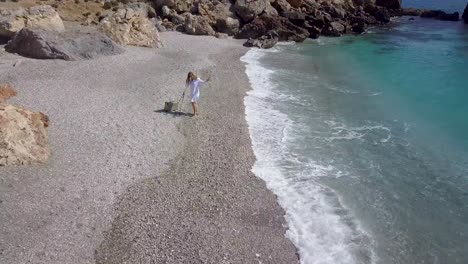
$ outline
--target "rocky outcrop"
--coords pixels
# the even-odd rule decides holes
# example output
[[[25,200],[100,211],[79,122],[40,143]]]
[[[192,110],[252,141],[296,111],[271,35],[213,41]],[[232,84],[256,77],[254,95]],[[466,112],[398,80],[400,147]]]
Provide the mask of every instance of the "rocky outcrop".
[[[235,37],[242,39],[250,39],[248,38],[256,39],[266,34],[269,30],[274,30],[277,32],[279,41],[292,41],[301,42],[308,38],[310,34],[306,29],[297,26],[293,24],[287,19],[283,17],[276,17],[263,14],[255,19],[250,23],[245,25]]]
[[[159,9],[163,7],[161,6],[166,6],[169,8],[174,10],[179,13],[188,12],[190,12],[194,6],[194,1],[190,0],[157,0],[155,1],[154,2],[157,9]]]
[[[450,14],[445,13],[444,11],[438,10],[425,10],[427,11],[423,11],[420,16],[424,18],[430,18],[447,21],[458,21],[459,19],[459,13],[457,12]]]
[[[385,23],[389,23],[391,19],[391,15],[390,14],[387,10],[383,9],[381,9],[377,11],[374,16],[377,21],[380,22]]]
[[[404,16],[420,16],[424,10],[422,10],[414,8],[404,8],[403,10],[402,8],[402,13],[400,13]]]
[[[102,19],[98,26],[99,30],[119,44],[126,45],[130,45],[146,47],[161,47],[162,43],[160,39],[159,34],[154,24],[149,20],[147,12],[142,11],[141,6],[133,4],[119,9],[113,14]]]
[[[48,117],[42,113],[38,112],[33,112],[23,108],[13,106],[0,100],[0,166],[15,165],[27,165],[45,163],[50,155],[47,136]],[[11,97],[13,92],[13,96],[17,93],[8,85],[0,85],[0,94],[9,94]]]
[[[462,18],[464,21],[464,23],[468,24],[468,3],[464,10],[462,17]]]
[[[249,47],[256,47],[266,49],[272,48],[273,46],[277,44],[279,37],[277,32],[273,30],[272,30],[270,31],[269,31],[264,35],[257,39],[248,39],[248,41],[244,43],[244,46]]]
[[[20,31],[23,28],[27,28],[40,29],[49,31],[62,32],[64,31],[64,25],[62,20],[59,15],[55,10],[55,9],[48,5],[38,5],[40,6],[35,6],[28,9],[4,10],[0,10],[0,36],[11,38],[15,33]]]
[[[214,36],[215,32],[211,26],[206,18],[201,16],[194,16],[190,14],[187,14],[184,26],[184,29],[187,34],[196,35],[207,35]]]
[[[338,37],[342,35],[346,30],[346,28],[342,23],[335,21],[330,23],[322,30],[322,34],[326,36],[331,36]]]
[[[221,33],[225,33],[229,35],[233,35],[237,33],[241,24],[238,18],[235,13],[231,11],[232,6],[229,2],[225,3],[214,1],[203,0],[198,3],[198,14],[206,19],[212,28],[216,31]]]
[[[53,32],[24,28],[14,36],[8,43],[5,48],[6,52],[16,53],[26,57],[38,59],[57,59],[70,60],[91,59],[100,56],[117,54],[124,51],[114,43],[111,39],[100,33],[74,33],[60,34]]]
[[[401,0],[376,0],[375,3],[376,6],[379,6],[391,9],[400,9],[402,8],[401,4]]]
[[[255,19],[256,17],[264,12],[270,4],[270,0],[254,0],[256,1],[248,0],[236,0],[235,4],[233,8],[236,14],[241,18],[244,23],[247,23]]]

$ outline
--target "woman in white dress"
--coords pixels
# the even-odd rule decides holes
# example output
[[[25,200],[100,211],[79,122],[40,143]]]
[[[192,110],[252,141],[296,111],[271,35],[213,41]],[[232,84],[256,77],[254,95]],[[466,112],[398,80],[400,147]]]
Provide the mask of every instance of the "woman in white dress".
[[[189,72],[186,81],[186,86],[191,88],[190,89],[191,95],[191,100],[193,111],[193,116],[198,115],[198,107],[197,103],[200,95],[200,87],[205,81],[197,77],[193,72]],[[206,81],[210,81],[210,77],[209,76]]]

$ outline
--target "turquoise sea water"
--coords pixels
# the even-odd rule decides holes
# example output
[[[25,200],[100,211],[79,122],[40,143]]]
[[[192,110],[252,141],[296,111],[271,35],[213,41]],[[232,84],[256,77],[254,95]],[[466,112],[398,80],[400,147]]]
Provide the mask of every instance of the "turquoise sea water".
[[[287,235],[298,247],[303,263],[439,263],[443,264],[468,263],[468,25],[433,20],[401,18],[399,23],[364,35],[338,38],[322,38],[302,44],[282,45],[267,51],[252,50],[244,58],[253,89],[246,98],[247,119],[257,160],[253,170],[278,196],[279,202],[287,210],[286,218],[290,229]]]

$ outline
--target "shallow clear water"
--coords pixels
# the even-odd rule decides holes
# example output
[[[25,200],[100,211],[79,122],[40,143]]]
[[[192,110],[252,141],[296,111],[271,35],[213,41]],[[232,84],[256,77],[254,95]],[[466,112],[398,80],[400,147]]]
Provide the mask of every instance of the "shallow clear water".
[[[245,101],[248,122],[257,160],[253,169],[278,196],[279,202],[286,210],[289,230],[287,235],[299,249],[302,263],[468,263],[468,102],[468,26],[458,23],[421,19],[411,22],[403,17],[397,26],[374,30],[371,34],[338,38],[323,38],[298,45],[283,45],[267,51],[252,50],[241,59],[247,63],[247,73],[254,89],[250,92]]]

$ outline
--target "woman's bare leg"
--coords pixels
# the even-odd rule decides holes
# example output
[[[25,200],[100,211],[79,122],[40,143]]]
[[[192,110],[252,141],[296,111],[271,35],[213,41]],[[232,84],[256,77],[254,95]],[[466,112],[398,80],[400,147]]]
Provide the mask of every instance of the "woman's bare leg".
[[[198,114],[197,113],[197,111],[196,102],[192,102],[193,114],[194,115]]]

